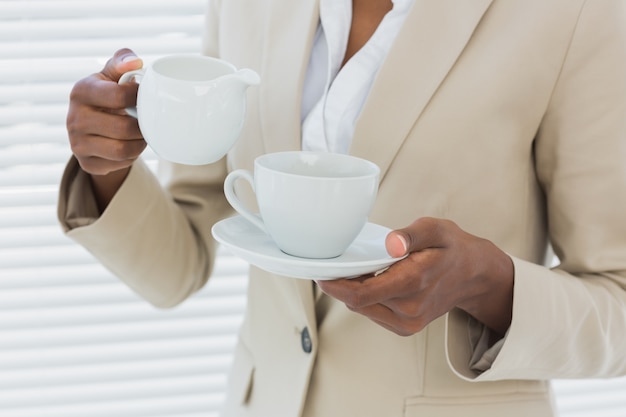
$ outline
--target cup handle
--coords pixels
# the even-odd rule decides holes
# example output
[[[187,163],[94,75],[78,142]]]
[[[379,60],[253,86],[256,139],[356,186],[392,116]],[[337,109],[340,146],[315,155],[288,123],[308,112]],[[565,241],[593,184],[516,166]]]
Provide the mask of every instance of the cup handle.
[[[224,182],[224,191],[227,200],[234,209],[243,217],[249,221],[255,226],[267,233],[265,226],[259,214],[251,212],[248,208],[244,206],[240,199],[236,195],[234,188],[235,183],[239,178],[246,180],[251,186],[254,192],[256,192],[254,186],[254,180],[252,174],[248,171],[244,169],[237,169],[228,174]]]
[[[145,69],[139,69],[137,70],[133,70],[125,73],[119,78],[118,84],[122,84],[128,82],[133,78],[136,78],[139,83],[145,73]],[[125,109],[127,114],[137,119],[138,118],[137,107],[129,107]]]

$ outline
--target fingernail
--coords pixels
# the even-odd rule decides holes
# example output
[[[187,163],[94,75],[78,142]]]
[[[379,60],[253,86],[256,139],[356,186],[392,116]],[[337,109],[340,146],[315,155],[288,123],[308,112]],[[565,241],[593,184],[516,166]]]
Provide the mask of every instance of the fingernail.
[[[406,254],[408,250],[408,245],[406,240],[404,236],[399,234],[397,236],[402,246],[403,250],[403,254]]]
[[[137,60],[138,58],[137,56],[133,55],[127,55],[122,58],[122,62],[125,63]]]

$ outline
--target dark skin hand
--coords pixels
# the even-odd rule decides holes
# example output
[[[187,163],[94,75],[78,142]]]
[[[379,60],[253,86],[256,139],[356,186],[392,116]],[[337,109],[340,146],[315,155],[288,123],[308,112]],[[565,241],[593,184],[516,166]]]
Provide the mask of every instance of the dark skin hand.
[[[76,83],[71,92],[69,109],[66,122],[71,149],[83,170],[90,174],[96,199],[102,213],[125,179],[133,162],[138,158],[145,148],[146,144],[140,131],[137,120],[127,115],[124,108],[136,105],[137,83],[127,83],[119,86],[117,82],[123,73],[142,67],[142,62],[131,50],[123,49],[116,52],[101,72],[89,76]]]
[[[434,320],[455,308],[460,308],[487,326],[499,336],[504,335],[510,325],[512,313],[514,270],[512,260],[491,242],[472,235],[464,231],[451,221],[431,218],[420,218],[406,228],[392,231],[386,238],[386,247],[389,254],[394,257],[408,256],[394,264],[386,272],[374,277],[368,276],[352,279],[321,281],[317,283],[323,292],[345,303],[350,310],[363,315],[391,331],[403,336],[408,336],[419,332]]]

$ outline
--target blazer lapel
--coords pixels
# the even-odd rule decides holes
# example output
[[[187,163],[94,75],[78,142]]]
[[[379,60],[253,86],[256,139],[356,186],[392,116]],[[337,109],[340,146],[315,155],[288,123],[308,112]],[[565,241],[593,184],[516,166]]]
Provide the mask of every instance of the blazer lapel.
[[[273,0],[268,16],[266,31],[265,59],[262,71],[262,82],[260,86],[262,132],[266,153],[301,149],[301,115],[302,89],[311,50],[319,20],[319,0],[297,0],[291,1]],[[312,337],[316,339],[316,324],[313,288],[311,280],[291,279],[287,287],[297,296],[292,299],[305,314]]]
[[[273,0],[268,15],[266,31],[265,59],[262,70],[262,81],[259,92],[263,104],[261,108],[262,132],[266,153],[301,149],[301,139],[300,110],[302,99],[302,89],[314,37],[319,21],[319,0],[297,0],[291,1]]]
[[[407,18],[375,81],[369,96],[358,120],[350,153],[370,160],[378,164],[381,169],[381,181],[404,140],[437,89],[442,82],[469,40],[476,26],[493,0],[473,0],[469,1],[447,0],[416,0]]]

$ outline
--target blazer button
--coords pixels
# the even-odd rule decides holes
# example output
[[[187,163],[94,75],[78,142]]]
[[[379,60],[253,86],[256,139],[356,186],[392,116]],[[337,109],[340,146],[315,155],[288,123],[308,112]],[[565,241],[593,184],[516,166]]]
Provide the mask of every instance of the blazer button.
[[[312,349],[312,342],[308,328],[309,327],[305,327],[301,332],[301,346],[304,352],[307,353],[311,353]]]

